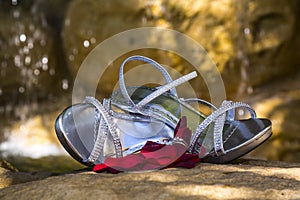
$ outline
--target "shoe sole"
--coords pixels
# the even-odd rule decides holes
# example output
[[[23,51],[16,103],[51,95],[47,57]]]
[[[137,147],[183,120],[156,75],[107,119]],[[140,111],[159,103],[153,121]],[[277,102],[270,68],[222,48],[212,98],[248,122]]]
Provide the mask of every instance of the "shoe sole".
[[[210,155],[203,158],[201,158],[201,162],[208,163],[221,164],[230,162],[238,158],[243,156],[256,148],[262,144],[271,137],[272,133],[271,126],[267,127],[250,140],[234,148],[233,148],[225,154],[218,156]]]

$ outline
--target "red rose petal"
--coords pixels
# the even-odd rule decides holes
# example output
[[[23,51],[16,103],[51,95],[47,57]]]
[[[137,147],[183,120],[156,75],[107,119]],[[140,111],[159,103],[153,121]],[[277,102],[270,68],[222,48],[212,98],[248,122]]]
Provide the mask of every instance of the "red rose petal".
[[[142,149],[140,153],[132,154],[125,157],[119,158],[106,158],[104,164],[98,164],[94,166],[93,171],[97,172],[101,172],[118,173],[122,171],[152,170],[170,167],[180,167],[191,168],[195,166],[200,160],[198,155],[194,154],[190,154],[186,153],[187,147],[180,143],[175,143],[171,145],[166,145],[148,141]],[[174,132],[175,137],[181,138],[188,144],[189,144],[192,133],[187,127],[187,122],[186,117],[182,117],[182,118],[177,125]]]

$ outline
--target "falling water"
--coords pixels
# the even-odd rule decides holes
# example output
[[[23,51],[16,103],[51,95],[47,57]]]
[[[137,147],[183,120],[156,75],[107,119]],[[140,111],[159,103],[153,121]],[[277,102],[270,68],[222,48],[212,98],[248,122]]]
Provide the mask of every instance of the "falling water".
[[[48,22],[44,12],[39,11],[39,7],[42,1],[23,1],[13,0],[10,2],[0,2],[0,8],[4,11],[0,13],[0,116],[0,157],[16,153],[25,156],[37,157],[46,155],[63,153],[53,139],[53,126],[57,110],[63,106],[57,100],[60,94],[65,92],[68,93],[70,89],[70,81],[62,67],[61,60],[57,54],[58,49],[56,39],[53,35],[53,31]]]
[[[250,84],[249,82],[249,78],[248,74],[250,66],[249,52],[248,45],[247,41],[251,33],[251,30],[247,21],[247,3],[242,2],[237,0],[236,4],[237,18],[237,27],[238,33],[237,46],[236,44],[237,50],[237,58],[239,62],[238,62],[240,66],[240,77],[241,79],[239,87],[238,85],[237,98],[239,99],[243,98],[246,94],[252,93],[253,89]]]

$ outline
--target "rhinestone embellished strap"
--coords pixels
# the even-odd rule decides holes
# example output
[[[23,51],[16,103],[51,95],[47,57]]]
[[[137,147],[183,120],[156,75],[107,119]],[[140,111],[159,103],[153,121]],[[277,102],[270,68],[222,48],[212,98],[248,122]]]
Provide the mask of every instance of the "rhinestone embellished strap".
[[[135,108],[138,110],[139,110],[148,103],[159,96],[173,88],[174,88],[180,85],[181,84],[186,82],[196,77],[197,77],[197,73],[194,71],[175,80],[161,87],[150,94],[143,99],[137,104],[136,104]]]
[[[94,133],[95,137],[94,145],[89,157],[84,162],[93,163],[100,158],[100,162],[104,162],[104,153],[103,155],[104,144],[107,138],[108,134],[108,127],[104,120],[104,117],[101,117],[101,114],[97,108],[95,106],[95,110],[97,114],[95,118],[96,124],[95,122]],[[108,100],[104,99],[103,102],[103,106],[106,110],[107,109],[109,108],[109,104],[110,102]]]
[[[217,110],[217,109],[214,105],[209,102],[206,101],[202,99],[194,98],[189,98],[187,99],[180,99],[183,101],[187,103],[193,102],[197,102],[207,106],[213,110]]]
[[[217,156],[218,155],[221,153],[221,154],[225,154],[225,152],[223,146],[223,129],[226,118],[226,112],[224,112],[218,116],[215,120],[213,139],[214,143],[214,150]],[[223,101],[221,105],[221,107],[231,106],[230,105],[231,101]]]
[[[225,122],[226,112],[233,110],[236,108],[240,107],[247,108],[249,111],[252,118],[256,118],[256,114],[252,107],[247,104],[240,102],[238,102],[224,101],[221,106],[220,108],[215,111],[204,120],[197,128],[195,132],[192,136],[191,142],[189,147],[189,151],[192,152],[194,151],[196,144],[197,146],[197,141],[203,131],[213,122],[215,122],[214,133],[214,147],[216,152],[220,152],[224,153],[222,137],[223,131],[223,127]]]
[[[104,147],[104,144],[107,138],[108,134],[108,127],[105,123],[104,120],[101,120],[98,128],[96,134],[97,132],[96,142],[95,140],[94,146],[90,155],[85,162],[89,163],[93,163],[100,158],[101,163],[105,161],[101,159],[105,158],[104,157],[103,151]]]
[[[145,62],[150,64],[159,70],[162,74],[168,83],[172,82],[173,81],[171,77],[167,71],[161,65],[155,61],[149,58],[143,56],[135,55],[137,56],[133,56],[126,58],[122,64],[121,63],[119,74],[119,84],[121,92],[124,97],[128,102],[131,106],[133,106],[135,105],[131,98],[130,97],[126,88],[124,78],[124,67],[126,63],[130,61],[137,60]],[[175,88],[171,88],[170,90],[171,94],[177,97],[177,93]]]
[[[113,141],[115,148],[116,153],[116,157],[122,157],[122,149],[120,139],[116,131],[116,128],[112,118],[111,117],[105,108],[98,100],[93,97],[86,97],[84,101],[84,103],[88,103],[92,105],[99,111],[101,115],[101,119],[98,127],[96,140],[92,151],[89,157],[86,161],[87,162],[94,163],[99,157],[103,152],[104,143],[108,133],[110,133],[113,139]],[[109,104],[109,102],[104,101],[104,104]]]

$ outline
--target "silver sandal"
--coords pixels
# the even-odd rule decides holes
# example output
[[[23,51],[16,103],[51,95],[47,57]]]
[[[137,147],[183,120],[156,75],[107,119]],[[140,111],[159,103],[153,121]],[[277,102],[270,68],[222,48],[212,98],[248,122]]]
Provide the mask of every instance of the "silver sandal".
[[[119,78],[120,90],[113,92],[111,98],[103,100],[102,104],[96,99],[92,97],[87,97],[83,103],[74,105],[67,108],[58,116],[55,127],[57,135],[60,141],[69,154],[78,161],[86,165],[92,165],[104,162],[105,158],[110,157],[122,157],[137,152],[145,145],[147,141],[151,141],[162,144],[172,144],[174,137],[174,130],[179,120],[182,116],[187,116],[188,126],[193,132],[190,144],[187,148],[188,153],[197,153],[201,159],[206,162],[219,163],[229,162],[245,154],[255,148],[266,140],[271,136],[271,122],[266,119],[257,119],[254,111],[249,105],[238,102],[224,101],[218,109],[210,103],[200,99],[186,99],[178,98],[175,87],[188,81],[197,76],[196,72],[193,72],[173,81],[169,74],[161,65],[149,58],[141,56],[133,56],[126,59],[122,64],[120,68]],[[126,87],[123,75],[123,69],[126,63],[133,60],[139,60],[149,63],[160,71],[168,83],[158,88],[136,87]],[[237,107],[247,108],[251,114],[251,118],[246,120],[235,120],[234,112]],[[190,105],[189,103],[194,101],[198,102],[207,106],[214,110],[208,117]]]

